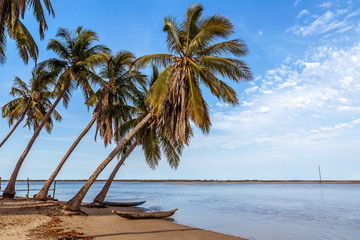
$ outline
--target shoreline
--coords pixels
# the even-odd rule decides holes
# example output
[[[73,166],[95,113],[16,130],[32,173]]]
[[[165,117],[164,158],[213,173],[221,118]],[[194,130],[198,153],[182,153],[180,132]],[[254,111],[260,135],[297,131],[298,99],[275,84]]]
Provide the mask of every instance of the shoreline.
[[[85,202],[81,210],[86,214],[82,215],[64,215],[61,209],[65,202],[49,201],[44,202],[25,198],[16,198],[12,200],[0,198],[0,230],[0,239],[59,239],[118,239],[131,240],[129,239],[150,240],[185,239],[214,240],[218,239],[229,240],[247,240],[239,237],[191,227],[171,222],[171,218],[165,219],[152,219],[130,220],[115,215],[111,213],[112,209],[123,211],[141,211],[141,208],[135,208],[131,207],[85,208]]]
[[[173,182],[168,184],[173,185],[209,185],[213,184],[217,185],[228,184],[360,184],[360,181],[336,180],[337,181],[329,180],[316,181],[312,180],[262,180],[246,181],[248,180],[244,181],[197,181]]]
[[[193,180],[171,179],[164,179],[154,180],[144,179],[146,180],[138,179],[114,179],[113,182],[140,182],[153,183],[160,182],[172,184],[239,184],[250,183],[257,184],[255,183],[262,184],[268,184],[266,183],[272,184],[276,183],[281,184],[360,184],[360,180],[321,180],[323,181],[315,180]],[[73,180],[69,180],[63,179],[65,180],[56,180],[56,182],[86,182],[88,179]],[[38,179],[29,179],[29,183],[30,182],[46,182],[46,180]],[[106,178],[94,181],[97,182],[107,182]],[[2,182],[6,183],[10,180],[5,180],[0,178],[0,187]],[[28,180],[17,180],[17,182],[27,182]]]

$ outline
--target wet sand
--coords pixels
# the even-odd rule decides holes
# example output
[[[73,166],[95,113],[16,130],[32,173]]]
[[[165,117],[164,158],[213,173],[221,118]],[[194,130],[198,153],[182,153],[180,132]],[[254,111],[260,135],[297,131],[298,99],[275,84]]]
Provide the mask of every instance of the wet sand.
[[[126,240],[135,239],[139,240],[192,239],[200,239],[213,240],[217,239],[230,240],[245,240],[241,238],[173,223],[170,218],[166,220],[158,219],[130,220],[118,216],[111,213],[112,210],[127,211],[139,211],[142,209],[136,208],[118,208],[114,207],[102,208],[90,208],[82,207],[81,210],[86,214],[82,215],[65,216],[62,210],[63,202],[49,201],[45,202],[37,201],[31,199],[17,198],[13,200],[3,199],[0,198],[0,239],[7,239],[11,240],[20,239],[92,239],[122,239]]]

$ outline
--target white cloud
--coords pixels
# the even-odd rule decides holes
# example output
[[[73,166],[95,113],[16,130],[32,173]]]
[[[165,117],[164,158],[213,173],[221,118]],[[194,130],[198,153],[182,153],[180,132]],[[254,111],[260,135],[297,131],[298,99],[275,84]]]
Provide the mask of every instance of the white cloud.
[[[301,0],[295,0],[295,2],[293,4],[294,8],[295,7],[299,4]]]
[[[258,32],[258,36],[259,34],[260,36],[263,35],[263,32],[261,28]]]
[[[301,18],[306,15],[309,15],[311,13],[306,9],[302,10],[297,16],[297,18]]]
[[[321,4],[319,4],[319,7],[324,8],[330,8],[334,5],[333,4],[332,2],[325,2]]]
[[[259,87],[257,86],[256,86],[249,88],[245,89],[245,93],[248,94],[253,93],[259,89]]]
[[[330,10],[332,3],[325,3],[320,5],[320,7],[328,9],[325,12],[319,15],[311,15],[309,11],[305,9],[298,13],[297,18],[300,22],[291,27],[286,30],[286,32],[292,32],[296,35],[303,36],[310,36],[321,35],[326,34],[326,36],[336,33],[343,33],[352,29],[355,29],[358,25],[358,20],[356,16],[359,16],[359,11],[351,11],[349,8]]]
[[[227,149],[232,148],[259,145],[263,147],[267,146],[276,152],[280,145],[283,149],[296,147],[313,148],[318,147],[323,149],[327,146],[332,146],[337,150],[341,145],[345,148],[353,147],[355,142],[360,142],[358,135],[353,131],[359,127],[360,119],[360,67],[357,61],[360,57],[360,42],[352,47],[341,49],[331,46],[324,46],[311,49],[303,59],[293,60],[287,65],[281,65],[277,68],[269,70],[263,77],[257,79],[257,86],[246,89],[243,96],[246,100],[242,102],[238,111],[231,108],[212,114],[213,130],[222,131],[222,141],[232,143],[223,145]],[[273,94],[267,94],[269,90]]]
[[[271,108],[267,106],[261,106],[258,111],[260,113],[267,113],[271,112]]]
[[[339,106],[338,105],[337,110],[342,111],[356,111],[360,112],[360,107],[348,106]]]
[[[220,102],[216,103],[216,106],[223,108],[225,108],[229,106],[229,104],[225,103],[218,103]]]
[[[261,89],[261,92],[265,94],[271,94],[275,92],[271,90]]]
[[[346,104],[351,103],[351,100],[347,98],[338,98],[338,99],[341,103]]]
[[[288,87],[292,87],[296,86],[297,83],[295,82],[297,81],[289,80],[285,82],[278,85],[278,89],[282,89]]]
[[[320,16],[308,25],[298,26],[296,26],[290,29],[297,35],[301,35],[303,36],[314,35],[323,34],[335,29],[339,29],[347,27],[345,22],[336,20],[336,16],[333,12],[329,11],[326,12],[326,13]]]
[[[253,105],[255,103],[253,102],[242,101],[241,104],[241,105],[245,107],[249,107]]]

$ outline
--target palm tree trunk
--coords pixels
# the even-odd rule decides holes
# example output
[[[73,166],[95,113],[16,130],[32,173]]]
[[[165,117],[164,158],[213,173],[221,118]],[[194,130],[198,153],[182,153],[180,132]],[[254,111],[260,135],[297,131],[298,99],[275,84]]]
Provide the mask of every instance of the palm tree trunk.
[[[3,140],[0,144],[0,148],[1,148],[3,144],[4,144],[14,131],[20,123],[21,123],[25,116],[27,111],[28,111],[28,107],[27,107],[21,117],[16,124],[15,124],[11,130]]]
[[[123,164],[126,159],[134,149],[137,145],[137,141],[135,141],[123,156],[114,169],[109,178],[102,189],[100,193],[95,197],[94,202],[101,203],[103,203],[109,189],[119,169]]]
[[[78,144],[81,140],[91,128],[93,124],[94,124],[96,120],[96,116],[93,116],[92,120],[90,122],[82,132],[71,146],[55,170],[49,178],[42,188],[34,197],[34,199],[41,200],[46,200],[49,189],[52,183],[69,157]]]
[[[22,154],[19,159],[17,163],[9,181],[3,193],[3,197],[12,198],[15,196],[15,185],[18,174],[23,162],[25,159],[33,144],[38,136],[40,132],[52,113],[55,108],[59,102],[62,98],[68,86],[67,84],[62,91],[60,93],[58,97],[44,117],[40,124],[34,133],[27,146]]]
[[[131,132],[125,137],[105,159],[98,167],[90,177],[84,185],[74,197],[65,204],[64,209],[67,210],[72,211],[76,211],[80,210],[81,203],[86,194],[99,175],[103,170],[123,147],[127,142],[129,142],[134,135],[151,119],[153,113],[149,113],[137,126],[133,128]]]

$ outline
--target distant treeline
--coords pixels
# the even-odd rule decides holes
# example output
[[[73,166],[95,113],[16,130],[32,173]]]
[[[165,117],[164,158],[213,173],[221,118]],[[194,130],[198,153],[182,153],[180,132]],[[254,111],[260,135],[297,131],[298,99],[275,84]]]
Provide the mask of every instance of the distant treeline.
[[[201,180],[173,179],[153,179],[155,180],[149,179],[118,179],[114,182],[180,182],[197,183],[195,182],[204,183],[284,183],[300,183],[306,184],[319,183],[319,180],[207,180],[205,179]],[[330,184],[360,184],[360,180],[322,180],[321,183]],[[58,182],[86,182],[88,179],[81,179],[73,180],[75,179],[68,180],[64,179],[62,180],[55,180]],[[47,180],[41,179],[38,179],[29,181],[33,182],[44,182]],[[96,182],[106,182],[106,179],[99,179],[101,180],[96,180]],[[17,180],[17,182],[25,182],[28,180]],[[9,180],[0,180],[3,182],[7,182]]]

